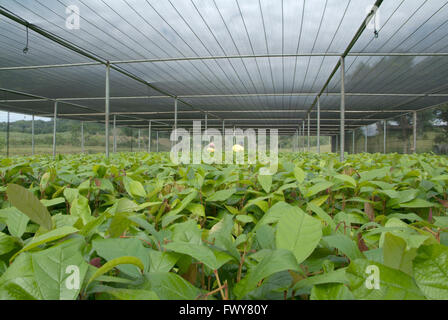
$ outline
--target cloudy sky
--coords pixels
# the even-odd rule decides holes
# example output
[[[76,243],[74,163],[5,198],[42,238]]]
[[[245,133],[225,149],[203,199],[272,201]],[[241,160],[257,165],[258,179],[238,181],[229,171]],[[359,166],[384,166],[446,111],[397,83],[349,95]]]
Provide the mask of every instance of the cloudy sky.
[[[13,122],[23,120],[32,120],[32,117],[27,115],[20,114],[14,113],[10,113],[10,122]],[[0,111],[0,122],[7,122],[7,112]],[[51,119],[49,118],[35,117],[35,120],[51,121]]]

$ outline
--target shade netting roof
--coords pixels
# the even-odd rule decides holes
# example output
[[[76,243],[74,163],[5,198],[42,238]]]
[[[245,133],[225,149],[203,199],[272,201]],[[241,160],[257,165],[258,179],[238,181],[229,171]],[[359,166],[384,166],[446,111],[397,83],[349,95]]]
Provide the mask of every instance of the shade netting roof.
[[[346,79],[346,129],[351,129],[404,113],[443,103],[448,100],[448,1],[442,0],[222,0],[95,0],[1,0],[0,9],[17,20],[0,15],[0,106],[3,110],[40,115],[53,114],[54,101],[44,98],[57,99],[61,102],[58,109],[59,116],[87,121],[104,121],[105,85],[105,60],[115,67],[110,74],[111,95],[110,112],[116,117],[117,125],[140,127],[147,126],[149,120],[157,120],[155,128],[171,127],[174,120],[174,97],[178,97],[178,126],[190,126],[193,119],[204,119],[204,112],[208,112],[208,127],[221,127],[223,119],[228,126],[278,128],[284,131],[295,131],[310,112],[312,132],[316,127],[316,97],[320,95],[322,133],[338,131],[341,82],[340,69],[331,75],[345,51]],[[74,31],[66,27],[67,9],[72,4],[80,9],[80,28]],[[96,60],[74,51],[26,27],[26,22],[96,58]],[[354,39],[375,2],[381,6],[367,28]],[[28,52],[23,54],[28,35]],[[60,67],[66,64],[78,65]]]

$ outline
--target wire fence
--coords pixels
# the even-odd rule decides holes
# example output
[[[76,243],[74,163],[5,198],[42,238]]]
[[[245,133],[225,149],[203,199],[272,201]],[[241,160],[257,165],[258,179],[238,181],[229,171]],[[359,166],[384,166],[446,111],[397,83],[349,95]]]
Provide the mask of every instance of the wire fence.
[[[14,113],[0,112],[0,155],[5,156],[25,156],[45,154],[53,154],[53,140],[54,122],[52,118],[34,117],[22,114]],[[56,123],[55,147],[56,154],[67,154],[84,153],[89,154],[105,152],[105,124],[87,121],[71,120],[57,118]],[[145,129],[119,126],[114,127],[111,122],[109,137],[109,144],[110,152],[170,152],[172,145],[170,138],[170,131],[151,130],[151,136],[149,142],[149,128]],[[317,152],[317,137],[309,136],[309,149],[307,136],[295,134],[280,134],[278,148],[280,152],[303,152],[308,151]],[[331,152],[330,137],[323,135],[320,139],[321,152]],[[204,148],[207,143],[203,143]]]
[[[352,131],[346,132],[345,139],[345,150],[349,153],[359,153],[363,152],[374,153],[393,153],[406,154],[414,152],[414,116],[412,112],[404,115],[399,116],[372,124]],[[448,103],[416,112],[416,153],[428,153],[432,152],[436,154],[448,155]],[[332,150],[336,153],[338,139],[334,136]]]
[[[349,131],[345,132],[345,150],[349,153],[394,153],[405,154],[414,152],[414,113],[408,113]],[[29,115],[14,113],[0,112],[0,153],[4,156],[28,156],[34,154],[53,154],[53,138],[54,122],[52,118],[38,117],[33,118]],[[105,153],[105,124],[87,121],[71,120],[58,118],[56,122],[56,154],[85,153]],[[416,152],[448,155],[448,103],[416,112]],[[152,130],[149,142],[149,129],[118,126],[114,128],[111,124],[109,140],[110,152],[170,152],[172,145],[170,138],[170,131]],[[278,148],[280,152],[317,152],[317,137],[313,135],[308,137],[305,130],[305,136],[301,133],[294,134],[280,135]],[[321,152],[339,152],[339,136],[321,136],[320,140]]]

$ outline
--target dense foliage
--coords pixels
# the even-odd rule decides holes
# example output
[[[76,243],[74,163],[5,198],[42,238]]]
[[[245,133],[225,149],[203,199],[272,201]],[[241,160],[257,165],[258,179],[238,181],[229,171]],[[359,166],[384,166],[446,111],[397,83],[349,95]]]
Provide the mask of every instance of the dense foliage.
[[[113,154],[108,160],[102,155],[78,155],[64,156],[3,159],[0,163],[1,192],[0,229],[0,299],[448,299],[448,158],[431,155],[350,155],[345,163],[338,162],[333,154],[281,154],[278,173],[273,176],[259,176],[259,166],[209,165],[176,166],[170,163],[168,154]],[[379,288],[368,288],[369,270],[374,265],[379,272]],[[76,284],[73,266],[78,268],[80,285]]]

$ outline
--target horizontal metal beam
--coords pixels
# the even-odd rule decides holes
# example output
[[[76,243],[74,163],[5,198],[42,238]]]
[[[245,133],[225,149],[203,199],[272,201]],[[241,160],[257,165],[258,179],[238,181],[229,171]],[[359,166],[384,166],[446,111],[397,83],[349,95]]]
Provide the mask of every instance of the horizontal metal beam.
[[[263,94],[227,94],[205,95],[181,95],[177,98],[187,99],[213,98],[234,98],[257,97],[280,97],[303,96],[316,96],[318,93],[286,93],[282,94],[276,93],[267,93]],[[346,96],[361,97],[419,97],[448,97],[448,94],[442,93],[414,93],[416,94],[408,93],[346,93]],[[161,99],[167,99],[172,98],[169,96],[118,96],[109,98],[112,100],[118,100]],[[94,101],[96,100],[101,101],[105,99],[104,97],[72,97],[68,98],[55,98],[51,101]],[[0,103],[19,103],[32,102],[47,101],[48,99],[37,99],[8,99],[0,100]],[[340,93],[326,93],[325,96],[332,96],[336,97],[340,96]],[[196,110],[199,112],[206,112],[202,110]]]
[[[271,128],[282,127],[286,127],[291,129],[296,128],[297,128],[297,125],[287,124],[247,124],[243,123],[239,124],[238,123],[233,125],[241,127],[257,128],[260,127],[260,128],[265,127]],[[135,127],[147,127],[147,124],[141,124],[143,125],[135,124],[119,124],[119,122],[117,119],[117,126],[121,126],[126,127],[124,126]],[[321,124],[321,127],[326,127],[330,128],[331,127],[337,128],[340,126],[337,124]],[[346,125],[349,127],[353,127],[355,128],[362,127],[366,126],[366,124],[358,125],[352,124],[354,125]],[[216,125],[218,124],[214,125],[210,125],[207,127],[212,128],[222,128],[222,125]],[[182,125],[182,128],[192,128],[193,126],[192,124],[188,124],[186,125]],[[104,121],[93,121],[87,120],[89,121],[83,121],[86,123],[91,122],[100,123],[104,123]],[[153,127],[156,128],[155,124]],[[311,127],[314,128],[315,126]]]
[[[28,97],[34,98],[33,102],[37,100],[35,99],[39,99],[40,101],[59,102],[58,100],[41,96],[27,93],[20,91],[4,88],[0,88],[0,91]],[[59,101],[62,103],[80,108],[85,110],[96,111],[98,110],[96,110],[85,106],[70,102],[66,101]],[[8,102],[0,102],[3,103],[10,103]],[[15,100],[9,100],[10,102]]]
[[[103,65],[102,63],[96,62],[88,62],[86,63],[78,63],[64,64],[44,65],[25,66],[7,67],[2,67],[1,66],[0,71],[11,71],[30,70],[45,69],[60,68],[77,67],[92,66],[99,65]]]
[[[287,121],[296,122],[301,121],[301,118],[243,118],[229,118],[225,121],[247,121],[252,122],[261,121],[268,122],[283,121]],[[380,119],[367,118],[361,119],[350,119],[350,118],[346,121],[357,121],[355,122],[363,121],[374,122],[383,120],[382,118]],[[184,122],[201,121],[204,119],[178,119],[177,122]],[[135,122],[152,120],[153,119],[137,120],[121,120],[117,119],[117,122]],[[339,119],[335,118],[321,118],[320,121],[339,121]],[[159,121],[172,122],[176,119],[168,118],[164,118],[162,119],[155,119]],[[212,119],[208,119],[208,122],[217,121],[221,123],[221,120]],[[310,119],[314,121],[318,119],[312,118]]]
[[[307,110],[280,110],[276,109],[268,110],[227,110],[224,109],[220,110],[212,110],[209,112],[220,113],[305,113]],[[150,111],[134,112],[110,112],[111,115],[121,116],[128,115],[167,115],[175,113],[173,111]],[[399,113],[399,114],[412,112],[416,110],[346,110],[345,114],[350,113],[356,114],[363,113]],[[83,116],[96,117],[100,117],[105,115],[105,113],[67,113],[65,114],[60,114],[61,117],[76,117]],[[177,114],[193,114],[202,113],[199,111],[192,111],[178,111]],[[341,110],[333,109],[331,110],[321,110],[321,113],[340,113]],[[52,114],[44,114],[41,116],[52,116]],[[313,111],[310,113],[317,113],[317,111]]]
[[[34,98],[35,100],[38,99],[41,101],[57,102],[63,104],[74,106],[79,108],[85,110],[96,112],[98,110],[85,106],[66,101],[60,101],[56,99],[50,98],[45,97],[24,92],[5,88],[0,88],[0,91]],[[26,111],[24,114],[37,115],[43,117],[48,117],[53,118],[55,113],[49,114],[43,114],[38,110],[34,111],[30,109],[26,109],[22,107],[8,106],[4,105],[4,107],[7,107],[10,112],[14,112],[15,109]],[[123,117],[137,120],[142,121],[146,121],[146,119],[142,119],[131,115],[123,115]],[[18,113],[23,113],[22,111]],[[106,113],[101,113],[104,115]],[[91,113],[85,114],[87,115]]]
[[[244,55],[212,56],[190,57],[175,57],[155,59],[118,60],[109,62],[114,65],[127,64],[154,63],[190,61],[222,60],[243,59],[270,58],[283,58],[312,57],[339,57],[343,55],[343,53],[299,53],[297,54],[266,54]],[[417,52],[413,53],[401,53],[397,52],[383,53],[364,53],[350,53],[345,56],[360,57],[386,57],[390,56],[395,57],[444,57],[448,56],[448,53],[438,52],[440,53],[435,52],[421,53]],[[104,63],[98,62],[90,62],[86,63],[57,64],[49,65],[18,66],[8,67],[1,67],[0,71],[9,71],[30,70],[56,68],[66,68],[101,65]]]

